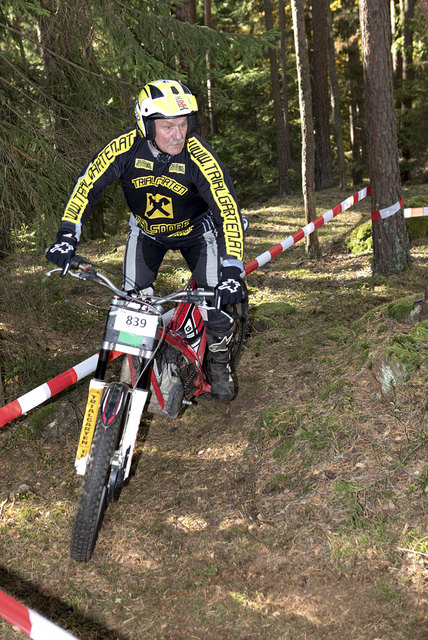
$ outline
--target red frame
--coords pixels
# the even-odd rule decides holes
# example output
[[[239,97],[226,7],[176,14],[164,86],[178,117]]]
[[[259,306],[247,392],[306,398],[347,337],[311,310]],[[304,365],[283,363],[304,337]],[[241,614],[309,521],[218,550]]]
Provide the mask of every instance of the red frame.
[[[195,390],[192,396],[197,396],[211,392],[211,387],[207,380],[203,367],[203,363],[207,342],[203,318],[197,306],[187,302],[181,302],[177,306],[167,327],[164,341],[180,351],[196,369],[197,375],[194,382],[195,386]],[[196,346],[196,350],[190,345],[186,338],[178,332],[189,318],[189,311],[190,311],[199,342]],[[152,366],[150,374],[150,382],[158,403],[161,409],[165,410],[165,402]],[[127,355],[130,362],[131,379],[132,385],[135,385],[135,373],[132,363],[132,356]]]

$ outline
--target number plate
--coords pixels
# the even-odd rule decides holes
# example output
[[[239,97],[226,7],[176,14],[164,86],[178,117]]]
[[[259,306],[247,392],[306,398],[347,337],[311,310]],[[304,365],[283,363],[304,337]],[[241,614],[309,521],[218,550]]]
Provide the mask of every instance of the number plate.
[[[143,336],[152,338],[156,337],[156,335],[158,324],[158,318],[152,315],[134,311],[124,308],[122,309],[118,309],[114,325],[114,329],[123,332],[134,335]]]
[[[113,299],[111,304],[104,334],[103,343],[107,349],[115,349],[122,352],[141,357],[145,357],[154,350],[158,336],[158,330],[160,319],[158,315],[148,313],[146,309],[142,309],[140,304],[132,302],[125,305],[121,302],[119,304]]]

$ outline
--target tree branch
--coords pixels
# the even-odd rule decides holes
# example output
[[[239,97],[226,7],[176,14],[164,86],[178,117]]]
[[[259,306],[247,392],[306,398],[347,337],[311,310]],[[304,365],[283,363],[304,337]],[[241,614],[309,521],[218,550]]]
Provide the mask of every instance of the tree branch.
[[[80,70],[85,73],[92,75],[99,78],[126,85],[131,86],[129,82],[121,80],[102,74],[86,69],[80,65],[62,56],[51,49],[43,45],[35,40],[24,34],[19,30],[10,26],[0,22],[0,27],[3,27],[11,32],[16,33],[21,37],[36,45],[36,46],[69,65],[74,67]]]

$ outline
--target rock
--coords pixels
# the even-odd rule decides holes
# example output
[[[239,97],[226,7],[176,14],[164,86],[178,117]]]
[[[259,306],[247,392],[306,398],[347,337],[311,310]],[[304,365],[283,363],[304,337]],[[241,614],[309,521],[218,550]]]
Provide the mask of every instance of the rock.
[[[72,404],[68,401],[59,402],[57,401],[38,410],[30,416],[28,421],[30,429],[36,437],[40,437],[47,440],[60,437],[66,433],[79,433],[81,425],[82,417],[78,417]]]
[[[405,382],[409,379],[409,370],[405,363],[401,362],[397,359],[389,357],[388,360],[384,359],[375,363],[372,369],[372,373],[376,381],[379,383],[381,395],[386,395],[395,389],[399,385]]]
[[[12,502],[19,496],[31,491],[31,487],[27,484],[24,483],[19,485],[16,489],[12,490],[9,494],[8,499]]]

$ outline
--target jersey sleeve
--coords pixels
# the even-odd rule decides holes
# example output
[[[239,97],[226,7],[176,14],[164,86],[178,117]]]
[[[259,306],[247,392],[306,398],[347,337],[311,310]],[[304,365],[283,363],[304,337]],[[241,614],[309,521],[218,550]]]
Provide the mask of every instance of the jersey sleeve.
[[[231,179],[226,168],[213,150],[197,136],[192,136],[187,143],[191,160],[197,168],[196,177],[196,184],[199,194],[205,201],[213,212],[220,235],[219,241],[221,250],[222,264],[242,264],[244,249],[244,236],[240,209]]]
[[[62,216],[60,228],[71,231],[79,241],[82,225],[88,220],[94,207],[100,199],[103,190],[116,179],[120,177],[124,156],[131,148],[138,132],[134,129],[114,138],[92,158],[83,170],[78,179]]]

